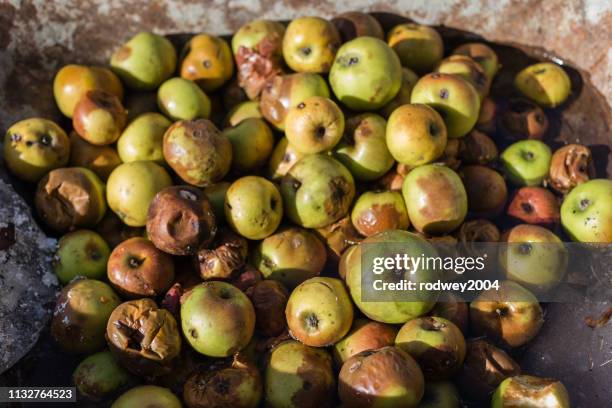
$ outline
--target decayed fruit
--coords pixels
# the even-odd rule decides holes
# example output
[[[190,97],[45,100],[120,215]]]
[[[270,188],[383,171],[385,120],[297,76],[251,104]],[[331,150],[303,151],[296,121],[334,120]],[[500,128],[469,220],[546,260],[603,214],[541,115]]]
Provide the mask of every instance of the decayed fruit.
[[[316,407],[327,408],[332,406],[335,383],[335,379],[332,369],[332,360],[327,350],[307,346],[293,340],[289,340],[276,345],[272,350],[266,366],[265,377],[265,400],[267,405],[273,408],[306,407]]]
[[[40,180],[37,187],[35,198],[35,204],[37,212],[45,224],[59,232],[65,232],[79,228],[94,227],[102,218],[106,210],[106,202],[104,198],[105,186],[95,173],[87,169],[78,167],[60,168],[51,171]]]
[[[403,230],[408,229],[410,223],[404,201],[401,194],[396,191],[367,191],[358,197],[353,207],[351,214],[351,220],[354,226],[359,233],[367,237],[388,230]]]
[[[63,67],[59,70],[54,79],[53,86],[53,91],[55,100],[61,112],[69,118],[72,118],[74,109],[77,103],[86,92],[93,90],[101,90],[111,93],[122,101],[124,92],[121,82],[115,74],[106,68],[95,66],[88,66],[71,64]]]
[[[200,284],[187,293],[182,300],[181,311],[182,330],[189,344],[200,353],[212,357],[227,357],[244,348],[250,341],[254,331],[255,321],[255,313],[252,303],[246,295],[231,284],[218,281],[213,281]]]
[[[413,167],[432,162],[440,157],[444,152],[447,142],[447,134],[446,127],[442,118],[434,109],[426,105],[418,104],[406,104],[396,109],[389,118],[386,130],[386,140],[388,148],[394,159],[403,164]]]
[[[193,81],[205,91],[207,92],[216,90],[232,77],[234,70],[234,62],[230,48],[226,41],[218,37],[206,34],[198,34],[191,38],[184,48],[180,70],[180,77]]]
[[[498,150],[494,141],[483,132],[477,130],[473,130],[460,140],[459,148],[457,154],[462,163],[469,164],[479,164],[483,165],[492,162],[498,158]]]
[[[343,43],[351,40],[357,37],[365,36],[374,37],[380,39],[384,39],[384,32],[379,22],[372,16],[366,13],[353,11],[349,11],[338,15],[331,20],[337,29],[341,37]]]
[[[487,218],[493,218],[503,211],[506,203],[508,193],[505,180],[498,172],[488,167],[478,165],[464,166],[460,171],[460,175],[467,194],[468,204],[468,210],[475,215]]]
[[[232,38],[232,49],[235,56],[240,87],[244,90],[249,99],[256,99],[268,80],[281,73],[282,42],[285,31],[284,26],[278,22],[267,20],[254,20],[241,27]]]
[[[175,77],[166,81],[159,87],[157,95],[157,100],[159,108],[166,116],[175,121],[180,120],[194,120],[200,118],[208,118],[211,113],[211,102],[207,95],[193,82],[183,78]]]
[[[54,169],[65,166],[68,162],[71,148],[70,142],[64,130],[50,120],[39,118],[30,118],[18,122],[12,125],[7,131],[4,138],[4,160],[9,170],[17,177],[28,182],[36,182],[48,172]]]
[[[259,243],[252,254],[252,262],[255,267],[260,270],[265,278],[279,281],[288,288],[292,289],[307,279],[317,276],[321,273],[325,265],[326,257],[326,251],[322,242],[312,233],[305,229],[297,227],[290,227],[282,230],[266,238]]]
[[[468,56],[460,55],[451,55],[440,62],[436,69],[437,72],[456,75],[464,79],[474,87],[480,96],[481,100],[488,95],[491,84],[491,80],[481,65]]]
[[[305,156],[305,154],[299,152],[291,145],[286,137],[282,137],[277,143],[268,161],[268,169],[267,173],[269,178],[273,180],[281,179],[290,169],[295,163]]]
[[[106,265],[110,252],[109,246],[99,234],[89,230],[78,230],[73,232],[66,234],[59,240],[58,248],[52,262],[53,268],[59,280],[62,284],[66,284],[79,275],[87,278],[98,279],[103,278],[106,270]]]
[[[216,221],[209,200],[202,190],[189,186],[173,186],[164,189],[157,193],[150,204],[147,217],[147,235],[156,247],[172,255],[194,255],[200,247],[207,246],[211,243],[215,236],[217,229]]]
[[[440,317],[450,321],[458,327],[464,335],[468,333],[468,324],[469,314],[468,303],[458,295],[453,292],[447,291],[443,291],[440,295],[436,304],[429,314],[432,316]]]
[[[566,197],[561,207],[561,222],[565,231],[573,240],[581,242],[603,242],[608,243],[612,242],[612,180],[604,179],[595,179],[586,182],[574,187]]]
[[[123,45],[112,55],[110,63],[113,70],[123,81],[130,88],[136,90],[153,90],[172,75],[176,68],[177,60],[177,54],[175,48],[169,40],[162,36],[147,32],[140,32]]]
[[[429,380],[439,380],[450,379],[460,368],[466,355],[466,346],[464,337],[460,329],[450,321],[443,318],[435,317],[419,317],[405,323],[399,331],[395,340],[396,346],[408,353],[418,362],[423,372],[424,377]]]
[[[295,149],[304,154],[309,154],[318,153],[331,150],[341,139],[344,131],[344,115],[338,106],[331,100],[327,98],[317,96],[313,96],[306,99],[295,107],[291,108],[288,112],[285,119],[285,135],[289,142]]]
[[[493,341],[507,347],[518,347],[528,342],[536,336],[543,324],[543,311],[535,296],[516,282],[508,281],[502,281],[498,290],[493,289],[482,292],[470,305],[470,321],[472,330],[478,335],[485,335]]]
[[[393,28],[387,35],[387,40],[389,44],[397,54],[401,62],[402,66],[409,68],[420,74],[432,71],[437,64],[443,57],[444,47],[442,39],[436,30],[430,27],[425,26],[412,23],[404,23]]]
[[[298,225],[308,228],[319,228],[331,224],[347,214],[355,193],[355,186],[353,178],[349,171],[341,164],[331,157],[321,154],[307,155],[297,162],[282,179],[280,188],[287,216]]]
[[[521,221],[530,224],[552,225],[560,223],[560,207],[556,197],[552,192],[542,187],[522,187],[516,191],[508,207],[508,215]]]
[[[341,41],[339,34],[334,25],[324,19],[317,17],[303,17],[292,20],[288,25],[283,38],[282,47],[284,60],[291,69],[297,72],[325,73],[329,71]]]
[[[519,98],[510,100],[507,109],[503,113],[501,120],[505,130],[515,137],[531,139],[542,139],[547,131],[549,124],[548,119],[541,107],[531,101]]]
[[[101,281],[90,279],[78,279],[63,288],[56,303],[51,324],[51,334],[58,345],[65,351],[71,353],[92,353],[102,348],[105,343],[104,334],[107,321],[113,310],[119,305],[120,300],[111,287]]]
[[[567,193],[577,185],[589,181],[592,162],[592,156],[591,151],[587,146],[576,144],[569,144],[556,150],[552,156],[551,160],[548,180],[552,188],[562,193]]]
[[[120,218],[112,211],[107,211],[105,215],[100,222],[95,226],[95,232],[99,233],[112,249],[125,240],[134,237],[141,237],[145,231],[140,227],[131,227],[122,222]]]
[[[350,329],[353,319],[353,307],[349,296],[341,280],[327,277],[314,277],[303,282],[293,290],[288,300],[285,311],[289,332],[292,337],[309,346],[320,347],[330,346],[342,339]]]
[[[553,379],[543,378],[525,375],[518,376],[505,379],[499,386],[492,397],[491,408],[500,408],[516,406],[528,408],[533,408],[545,406],[553,408],[570,408],[570,399],[566,388],[561,382]]]
[[[228,138],[221,133],[211,121],[204,119],[199,119],[192,121],[178,121],[168,128],[163,139],[163,155],[169,166],[187,183],[200,187],[204,187],[222,180],[229,170],[232,160],[232,145]],[[204,162],[207,166],[201,166]]]
[[[389,346],[374,350],[367,350],[355,355],[347,360],[342,366],[339,376],[338,392],[343,405],[354,407],[373,407],[386,406],[390,407],[399,406],[410,408],[418,407],[423,395],[425,385],[423,375],[416,361],[407,353],[397,347]]]
[[[320,96],[329,98],[330,94],[327,83],[320,75],[312,73],[298,73],[294,74],[277,76],[267,82],[261,93],[260,110],[265,119],[278,129],[283,130],[286,115],[289,109],[296,106],[310,96]]]
[[[146,161],[136,161],[138,162],[123,163],[114,170],[109,177],[106,190],[106,199],[109,206],[127,226],[142,226],[146,225],[148,209],[151,201],[158,192],[172,184],[170,177],[164,168],[152,162]]]
[[[411,96],[411,103],[421,103],[429,105],[438,111],[442,117],[446,125],[447,133],[448,137],[452,138],[461,137],[465,135],[473,128],[477,121],[479,116],[480,105],[478,93],[472,85],[462,78],[451,74],[433,73],[424,76],[415,84]]]
[[[548,174],[551,160],[551,152],[549,147],[544,143],[538,140],[524,140],[515,143],[506,148],[500,157],[510,179],[515,185],[522,186],[535,186],[541,184],[544,179]]]
[[[209,369],[197,371],[188,378],[183,387],[183,398],[188,408],[219,408],[231,406],[237,408],[258,408],[263,392],[262,380],[257,368],[243,363],[235,359],[230,366],[218,368],[214,366]]]
[[[456,48],[453,52],[454,55],[464,55],[469,57],[481,65],[489,78],[493,79],[500,66],[496,53],[488,46],[486,44],[473,42],[475,43],[466,43]]]
[[[276,185],[261,177],[255,176],[246,176],[233,182],[226,193],[225,204],[225,213],[226,219],[234,231],[249,239],[262,239],[272,234],[278,227],[283,215],[283,201]]]
[[[135,237],[124,241],[113,249],[108,261],[107,270],[108,279],[113,286],[123,297],[130,298],[154,297],[165,293],[169,288],[174,280],[174,265],[171,257],[158,249],[147,238]]]
[[[179,357],[181,349],[181,337],[176,321],[170,312],[157,306],[152,299],[145,298],[122,303],[111,313],[106,326],[106,337],[111,351],[122,365],[133,374],[147,378],[152,378],[170,372],[172,363]]]
[[[514,83],[517,89],[530,99],[544,107],[555,107],[561,105],[568,97],[571,92],[571,80],[563,68],[556,64],[549,62],[543,62],[528,66],[518,73],[515,78]]]
[[[488,400],[491,394],[498,385],[505,379],[509,377],[513,377],[520,374],[520,366],[504,351],[496,347],[483,339],[476,339],[467,342],[467,351],[463,366],[456,378],[457,383],[465,396],[472,400],[481,401]]]
[[[111,408],[131,408],[153,404],[160,408],[181,408],[181,401],[168,389],[163,387],[152,385],[141,385],[133,388],[123,394],[112,404]]]
[[[214,241],[211,246],[211,249],[201,248],[198,252],[195,258],[196,264],[201,278],[205,280],[214,279],[230,279],[235,278],[237,274],[245,264],[248,253],[248,243],[246,239],[230,230],[229,228],[223,227],[218,232]]]
[[[120,136],[127,123],[127,112],[117,97],[111,93],[99,90],[93,90],[85,93],[75,106],[73,113],[73,126],[77,134],[90,143],[96,145],[108,145],[114,143]]]
[[[69,164],[73,167],[84,167],[94,172],[101,180],[106,181],[114,169],[122,163],[122,161],[116,149],[112,146],[98,146],[91,144],[76,134],[76,132],[71,132],[69,137],[70,139],[70,157]]]
[[[344,134],[342,138],[334,150],[334,157],[344,164],[354,177],[360,181],[366,181],[378,179],[386,173],[393,166],[394,161],[385,141],[386,122],[381,116],[371,113],[363,113],[347,119]]]
[[[380,295],[375,292],[373,287],[362,287],[362,279],[368,278],[362,274],[371,274],[370,266],[362,268],[361,262],[364,245],[369,245],[369,257],[373,257],[377,254],[371,252],[379,247],[382,255],[386,255],[384,244],[402,245],[403,253],[409,256],[437,256],[437,252],[431,244],[416,234],[400,230],[393,230],[380,233],[366,239],[352,249],[347,250],[346,255],[342,257],[339,269],[344,271],[346,283],[349,288],[351,296],[357,307],[369,318],[380,322],[396,324],[401,323],[425,314],[432,309],[436,302],[438,292],[432,291],[414,291],[409,301],[395,301],[380,299],[373,301],[363,301],[363,293],[371,297]],[[405,280],[416,282],[434,281],[438,279],[438,272],[432,269],[420,268],[413,273],[406,271],[400,274],[389,273],[377,276],[384,282],[390,283]]]
[[[481,131],[486,132],[495,132],[497,128],[498,107],[495,101],[491,98],[487,96],[481,100],[481,106],[478,119],[476,124],[476,128]]]
[[[73,382],[79,394],[89,400],[94,401],[99,401],[115,393],[119,389],[127,384],[129,380],[129,375],[116,361],[109,351],[101,351],[86,358],[78,365],[73,374]]]
[[[341,103],[351,109],[360,111],[377,109],[381,108],[393,99],[399,91],[402,82],[401,65],[397,56],[383,41],[373,37],[360,37],[346,43],[339,49],[329,74],[329,81],[335,95]]]
[[[452,170],[444,166],[436,165],[425,165],[412,170],[406,177],[403,184],[402,191],[411,223],[419,231],[427,234],[438,235],[452,231],[462,223],[467,213],[468,204],[466,190],[459,176]]]
[[[334,345],[333,352],[334,360],[339,367],[350,358],[363,351],[370,350],[376,350],[383,347],[394,345],[398,329],[391,325],[370,320],[366,318],[355,319],[355,320],[350,330],[343,339],[339,341]]]
[[[272,152],[274,145],[274,136],[271,130],[264,120],[257,118],[248,118],[243,120],[234,127],[227,128],[222,132],[229,140],[232,146],[233,153],[232,168],[235,173],[242,174],[256,171],[264,165]]]
[[[285,317],[285,310],[289,297],[289,293],[283,284],[274,280],[263,280],[257,282],[246,291],[254,306],[256,317],[256,331],[260,334],[266,337],[271,337],[280,335],[287,329],[287,321]]]
[[[158,113],[144,113],[133,120],[122,133],[117,143],[117,151],[123,162],[144,161],[152,161],[163,166],[164,160],[162,148],[163,144],[163,136],[166,130],[170,127],[171,123],[167,118]]]

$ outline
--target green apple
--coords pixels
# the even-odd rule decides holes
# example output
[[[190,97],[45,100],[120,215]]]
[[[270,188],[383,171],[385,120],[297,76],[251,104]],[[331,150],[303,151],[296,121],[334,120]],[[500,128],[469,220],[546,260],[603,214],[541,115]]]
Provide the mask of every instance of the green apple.
[[[560,66],[551,62],[542,62],[527,67],[517,74],[514,83],[517,89],[530,99],[544,107],[555,107],[562,104],[567,98],[571,92],[571,81],[564,69]]]
[[[171,123],[166,117],[158,113],[144,113],[133,120],[122,133],[117,143],[117,149],[119,156],[124,163],[139,161],[152,161],[163,166],[165,162],[163,154],[163,136],[166,130],[170,127]]]
[[[381,108],[395,97],[399,90],[402,82],[401,65],[398,57],[389,46],[382,41],[373,37],[359,37],[346,43],[339,49],[329,75],[329,81],[335,95],[341,103],[351,109],[360,111],[377,109]]]
[[[581,242],[599,242],[612,243],[612,180],[606,179],[594,179],[574,187],[566,197],[561,206],[561,222],[565,230],[573,240]]]
[[[192,120],[200,118],[209,118],[211,110],[211,102],[207,95],[192,81],[179,77],[175,77],[166,81],[159,87],[157,95],[157,101],[159,109],[167,116],[175,121],[180,120]]]
[[[231,166],[235,173],[239,174],[250,173],[254,172],[263,166],[272,152],[274,147],[274,136],[271,130],[264,120],[257,118],[246,118],[233,127],[227,128],[222,132],[229,140],[232,146],[233,153]]]
[[[61,283],[66,284],[77,276],[83,276],[93,279],[103,279],[106,274],[106,266],[110,253],[110,249],[108,245],[100,235],[95,232],[88,230],[78,230],[64,235],[59,241],[59,245],[56,253],[53,259],[53,268]]]
[[[416,83],[413,89],[411,97],[411,103],[415,104],[420,103],[429,105],[438,111],[442,117],[446,125],[448,137],[453,138],[463,137],[473,128],[478,119],[480,111],[480,98],[475,88],[463,78],[452,74],[433,73],[424,76]]]
[[[434,29],[430,27],[413,23],[405,23],[395,26],[388,34],[387,39],[388,43],[398,55],[401,61],[402,66],[409,68],[420,74],[432,71],[437,64],[443,57],[444,45],[440,34]]]
[[[511,145],[503,151],[500,157],[509,178],[515,185],[522,186],[533,186],[540,185],[544,179],[548,175],[552,155],[549,147],[544,143],[538,140],[522,140]]]

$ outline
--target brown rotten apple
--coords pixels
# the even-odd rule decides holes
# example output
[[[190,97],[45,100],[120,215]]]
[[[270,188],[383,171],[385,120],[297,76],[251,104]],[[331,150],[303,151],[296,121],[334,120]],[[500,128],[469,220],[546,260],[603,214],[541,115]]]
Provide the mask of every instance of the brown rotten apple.
[[[128,298],[154,297],[163,294],[171,286],[174,279],[174,266],[172,258],[154,246],[152,242],[144,238],[136,237],[127,240],[118,245],[112,252],[109,258],[107,266],[107,273],[109,281],[119,293]]]
[[[200,275],[204,280],[211,279],[230,279],[235,277],[239,271],[244,265],[248,254],[248,243],[246,239],[227,228],[221,228],[215,240],[211,246],[211,249],[201,248],[196,255],[195,260]]]
[[[488,218],[493,218],[499,214],[504,208],[507,198],[507,189],[505,180],[499,173],[494,170],[484,166],[473,165],[464,167],[461,171],[461,175],[467,194],[468,204],[468,208],[473,214]]]
[[[426,379],[431,380],[442,380],[447,379],[454,375],[461,366],[465,357],[466,350],[465,339],[459,328],[450,321],[440,317],[419,317],[405,323],[399,331],[395,341],[396,346],[410,354],[419,364]]]
[[[374,350],[366,350],[351,357],[344,363],[340,371],[338,388],[340,399],[345,406],[356,407],[376,407],[381,406],[414,408],[418,406],[424,393],[424,379],[421,370],[416,362],[409,354],[394,346],[389,346]]]
[[[592,154],[589,148],[585,146],[577,144],[569,144],[554,152],[551,161],[549,173],[549,181],[551,186],[556,190],[562,193],[567,193],[574,187],[589,180],[590,178]]]
[[[216,234],[216,223],[209,200],[202,190],[189,186],[173,186],[164,189],[157,193],[149,206],[147,220],[147,233],[149,238],[158,249],[173,255],[190,255],[195,253],[199,248],[208,246]]]
[[[256,330],[262,335],[266,337],[271,337],[280,335],[287,328],[287,322],[285,318],[285,310],[289,296],[289,294],[283,284],[274,280],[263,280],[256,283],[245,291],[254,305],[256,317]]]
[[[479,335],[485,335],[492,340],[506,347],[518,347],[528,342],[536,336],[543,324],[543,311],[534,295],[516,282],[504,281],[500,283],[499,290],[493,289],[482,292],[470,305],[470,321],[473,331]]]

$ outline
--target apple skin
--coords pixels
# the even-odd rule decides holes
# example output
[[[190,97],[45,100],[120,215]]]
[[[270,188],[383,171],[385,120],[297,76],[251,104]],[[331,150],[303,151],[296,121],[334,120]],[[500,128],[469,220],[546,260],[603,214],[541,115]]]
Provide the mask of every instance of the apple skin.
[[[292,337],[309,346],[320,347],[330,346],[342,339],[350,329],[353,319],[353,307],[349,296],[343,282],[339,279],[324,277],[315,277],[305,281],[293,290],[289,298],[285,311],[289,332]]]
[[[406,23],[398,25],[391,29],[387,36],[387,40],[389,45],[398,56],[401,62],[402,66],[409,68],[420,74],[432,71],[442,58],[444,50],[444,45],[440,34],[433,28],[426,26],[413,23]]]
[[[532,340],[539,332],[544,322],[542,309],[535,296],[529,291],[516,282],[510,281],[501,281],[499,291],[492,289],[482,292],[475,300],[470,303],[470,321],[473,332],[477,335],[485,335],[493,341],[505,347],[518,347]]]
[[[560,207],[556,197],[551,191],[541,187],[523,187],[517,190],[508,207],[507,211],[508,215],[521,221],[530,224],[537,224],[547,226],[552,226],[559,223],[560,219]]]
[[[346,43],[339,49],[329,74],[329,80],[332,90],[339,101],[350,109],[358,111],[373,110],[381,108],[393,99],[400,89],[402,81],[401,66],[399,58],[385,42],[373,37],[359,37]]]
[[[53,268],[60,282],[65,285],[77,276],[85,276],[86,278],[97,279],[103,278],[106,272],[106,264],[110,253],[110,249],[108,245],[100,235],[93,231],[87,230],[78,230],[64,235],[59,241],[59,245],[56,253],[53,259]]]
[[[506,242],[510,245],[500,247],[498,258],[501,265],[506,274],[507,279],[517,282],[535,292],[545,292],[560,283],[565,276],[568,260],[568,252],[561,240],[553,233],[547,229],[534,225],[522,224],[514,227],[502,235],[502,242]]]
[[[247,296],[231,284],[218,281],[209,281],[196,286],[183,297],[180,314],[182,330],[188,343],[199,353],[212,357],[228,357],[247,346],[253,334],[255,325],[255,313],[253,305]]]
[[[364,113],[347,119],[343,137],[334,150],[334,157],[344,164],[358,181],[371,181],[381,177],[393,167],[394,161],[385,141],[385,134],[387,122],[379,115],[371,113]]]
[[[402,192],[410,221],[417,231],[427,234],[436,235],[444,234],[454,230],[463,222],[467,214],[468,206],[468,197],[462,181],[454,171],[447,167],[440,165],[431,164],[418,167],[410,172],[403,181]]]
[[[396,346],[410,354],[419,364],[427,380],[445,380],[450,378],[460,369],[466,354],[466,346],[465,339],[460,329],[452,322],[444,318],[427,316],[413,319],[404,324],[399,331],[395,340]]]
[[[351,220],[356,230],[361,234],[367,237],[388,230],[407,230],[410,224],[408,216],[402,195],[396,191],[367,191],[358,197],[353,207],[351,214]]]
[[[440,157],[444,153],[447,142],[447,135],[446,126],[441,116],[430,106],[422,104],[406,104],[397,108],[389,117],[386,130],[386,141],[390,152],[394,159],[403,164],[413,167],[432,162]]]
[[[345,279],[355,305],[369,318],[379,322],[395,324],[404,323],[409,320],[425,314],[431,310],[435,304],[437,297],[437,293],[420,294],[420,301],[386,301],[368,302],[362,301],[362,292],[361,277],[362,273],[371,273],[367,271],[362,271],[361,262],[363,244],[401,243],[405,246],[407,255],[418,256],[422,254],[426,256],[437,256],[437,253],[432,245],[423,238],[410,232],[399,230],[389,230],[367,238],[358,245],[347,251],[345,256],[341,258],[342,265],[338,265],[346,274]],[[410,275],[402,276],[408,280],[417,282],[424,281],[434,281],[438,279],[438,274],[432,270],[421,269]],[[391,277],[387,276],[386,281],[396,280]]]
[[[500,157],[508,176],[514,185],[521,186],[536,186],[541,184],[544,179],[548,174],[551,160],[551,150],[546,144],[538,140],[524,140],[515,143],[506,148]]]
[[[242,174],[255,172],[264,165],[274,149],[274,136],[271,130],[264,120],[257,118],[246,118],[236,125],[236,126],[224,129],[223,133],[230,141],[233,149],[231,167],[236,174]]]
[[[549,62],[543,62],[528,66],[518,73],[515,78],[514,83],[515,87],[526,96],[540,105],[544,107],[553,108],[562,104],[567,99],[571,92],[571,80],[563,68],[556,64]]]
[[[518,407],[541,407],[570,408],[570,399],[567,390],[563,384],[557,380],[526,375],[520,375],[514,377],[508,378],[503,381],[496,390],[492,398],[491,404],[491,408]]]
[[[273,408],[290,408],[313,407],[327,408],[331,407],[334,393],[335,381],[335,376],[332,369],[332,358],[325,349],[306,346],[297,341],[289,340],[276,345],[272,350],[266,365],[265,378],[265,394],[266,406]]]
[[[480,98],[474,87],[468,82],[462,78],[451,74],[433,73],[421,77],[414,87],[411,96],[411,103],[415,104],[419,103],[429,105],[438,111],[444,120],[447,130],[447,134],[449,138],[457,138],[465,136],[474,126],[478,120],[480,109]]]
[[[580,242],[593,242],[612,243],[612,180],[606,179],[594,179],[581,184],[573,188],[562,203],[561,210],[561,222],[566,233],[570,236],[572,240]]]
[[[398,330],[395,326],[370,320],[366,318],[355,319],[352,327],[345,337],[334,345],[333,352],[334,359],[337,365],[340,366],[351,357],[365,350],[373,350],[388,346],[393,346],[395,342],[395,338]]]
[[[372,407],[389,408],[393,407],[416,408],[421,400],[424,392],[424,380],[423,375],[417,363],[409,354],[394,346],[389,346],[373,350],[366,350],[351,357],[344,363],[340,371],[338,390],[343,406],[361,408]]]

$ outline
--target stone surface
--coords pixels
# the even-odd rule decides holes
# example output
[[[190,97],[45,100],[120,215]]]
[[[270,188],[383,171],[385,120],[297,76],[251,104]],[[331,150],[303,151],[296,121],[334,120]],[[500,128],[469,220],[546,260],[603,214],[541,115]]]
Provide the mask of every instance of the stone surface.
[[[27,205],[4,180],[0,179],[0,373],[11,366],[33,346],[51,314],[58,285],[56,277],[51,270],[50,263],[57,241],[44,235],[33,219]]]

